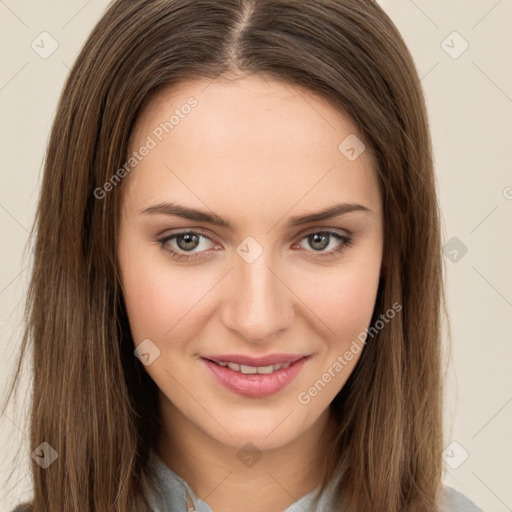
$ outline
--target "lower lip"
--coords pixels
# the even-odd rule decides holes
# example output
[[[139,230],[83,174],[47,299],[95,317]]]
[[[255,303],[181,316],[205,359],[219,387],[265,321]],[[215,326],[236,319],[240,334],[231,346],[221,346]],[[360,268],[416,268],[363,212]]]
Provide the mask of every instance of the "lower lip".
[[[235,393],[246,396],[256,398],[263,398],[275,394],[293,381],[309,358],[309,355],[299,360],[292,364],[287,368],[283,368],[270,374],[243,374],[226,367],[221,366],[206,359],[202,359],[217,381],[225,387]]]

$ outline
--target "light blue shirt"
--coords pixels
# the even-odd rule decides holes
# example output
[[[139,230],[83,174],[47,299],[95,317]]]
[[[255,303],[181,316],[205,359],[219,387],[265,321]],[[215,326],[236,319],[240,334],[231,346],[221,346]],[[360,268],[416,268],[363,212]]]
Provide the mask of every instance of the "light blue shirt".
[[[197,497],[188,484],[167,466],[156,453],[152,452],[150,456],[150,464],[156,479],[150,492],[149,499],[153,512],[188,512],[186,496],[188,492],[196,512],[213,512],[208,503]],[[445,486],[442,507],[442,512],[484,512],[461,493],[450,487]],[[313,499],[318,488],[303,496],[286,508],[283,512],[313,512]],[[332,499],[335,488],[335,479],[321,495],[318,506],[314,512],[333,512]]]

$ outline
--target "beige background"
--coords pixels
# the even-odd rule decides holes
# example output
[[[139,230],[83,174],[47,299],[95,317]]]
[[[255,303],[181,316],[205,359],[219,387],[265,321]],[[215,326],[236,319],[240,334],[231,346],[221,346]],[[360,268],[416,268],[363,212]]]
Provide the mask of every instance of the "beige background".
[[[512,356],[512,174],[511,170],[512,124],[512,0],[384,0],[380,2],[400,29],[416,61],[428,101],[444,226],[444,242],[449,244],[445,259],[453,339],[452,362],[448,370],[446,416],[446,460],[445,483],[463,492],[487,512],[512,511],[512,448],[510,438],[512,422],[512,383],[510,367]],[[1,369],[0,390],[4,389],[19,343],[22,300],[27,286],[30,250],[22,254],[33,218],[39,189],[42,158],[56,105],[66,75],[86,37],[106,7],[107,0],[54,0],[42,2],[23,0],[0,0],[0,107],[1,116],[0,227],[1,231],[0,274]],[[22,465],[8,488],[3,481],[15,441],[23,440],[26,454],[31,452],[23,419],[9,411],[0,424],[0,510],[10,510],[18,501],[31,498],[28,465]],[[59,46],[46,60],[31,48],[45,37],[45,49],[51,49],[51,37],[39,35],[47,31]]]

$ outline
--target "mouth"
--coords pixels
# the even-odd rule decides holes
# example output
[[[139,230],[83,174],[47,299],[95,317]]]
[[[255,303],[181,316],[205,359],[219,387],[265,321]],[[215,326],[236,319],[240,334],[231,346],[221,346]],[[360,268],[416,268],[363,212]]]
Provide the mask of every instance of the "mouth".
[[[238,372],[246,375],[257,374],[271,374],[281,369],[285,369],[289,367],[292,363],[288,362],[284,363],[273,364],[264,366],[253,366],[229,362],[220,362],[209,360],[213,363],[223,367],[229,368],[230,370]]]
[[[286,362],[282,363],[268,364],[264,366],[253,366],[221,360],[217,361],[204,357],[200,357],[217,382],[232,392],[242,395],[255,398],[263,398],[274,394],[283,389],[294,380],[311,356],[293,356]]]
[[[231,363],[235,365],[257,368],[272,366],[291,364],[307,356],[306,354],[298,354],[276,353],[258,357],[249,356],[238,354],[210,355],[203,355],[202,357],[223,366],[227,366]],[[240,370],[234,366],[230,368],[234,370]]]

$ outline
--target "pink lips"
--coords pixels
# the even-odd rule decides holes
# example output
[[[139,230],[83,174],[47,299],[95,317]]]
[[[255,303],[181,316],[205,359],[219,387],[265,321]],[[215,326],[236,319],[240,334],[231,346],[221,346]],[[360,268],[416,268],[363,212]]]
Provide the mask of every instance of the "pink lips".
[[[286,368],[282,368],[270,374],[244,374],[240,372],[232,370],[226,366],[222,366],[204,357],[201,358],[216,380],[226,388],[238,394],[255,398],[261,398],[269,396],[279,391],[289,384],[298,374],[310,356],[278,354],[260,358],[251,358],[240,356],[217,356],[214,358],[220,362],[233,362],[250,366],[266,366],[272,364],[283,364],[289,361],[290,365]]]

